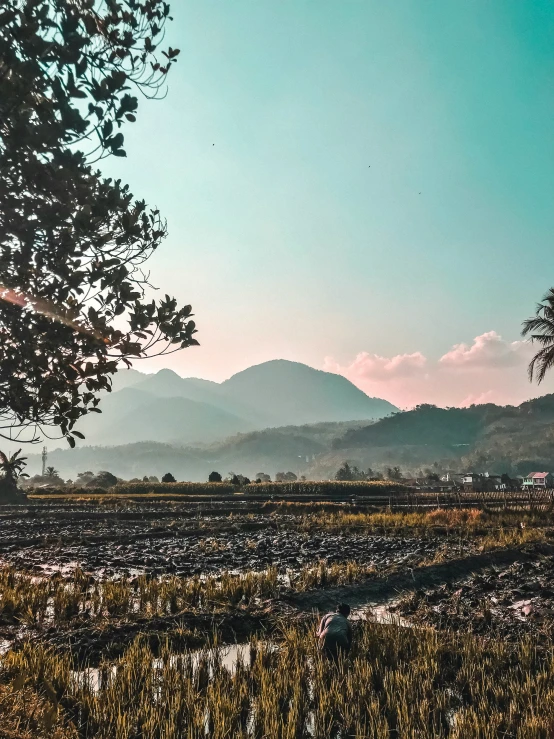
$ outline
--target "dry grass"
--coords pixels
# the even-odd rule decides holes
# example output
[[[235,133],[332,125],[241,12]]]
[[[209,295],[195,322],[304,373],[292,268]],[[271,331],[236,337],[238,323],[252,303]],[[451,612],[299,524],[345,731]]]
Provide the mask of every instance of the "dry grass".
[[[353,513],[343,510],[315,513],[305,516],[303,522],[303,528],[307,530],[323,527],[336,529],[353,528],[361,528],[381,531],[392,534],[412,530],[422,531],[437,528],[473,530],[484,523],[485,519],[483,511],[476,509],[438,509],[422,512],[359,512]]]
[[[516,547],[528,544],[537,543],[547,541],[546,532],[542,529],[522,527],[508,529],[500,528],[485,536],[480,540],[479,547],[482,551],[488,551],[500,548]]]
[[[297,592],[359,582],[376,573],[374,567],[351,562],[332,564],[321,561],[288,573],[286,578],[280,578],[274,566],[262,571],[239,574],[224,573],[219,576],[181,578],[174,576],[155,578],[141,576],[133,580],[126,578],[100,581],[94,580],[80,570],[76,570],[70,578],[55,576],[38,578],[17,572],[11,568],[0,569],[0,623],[23,623],[29,626],[50,623],[61,625],[77,620],[96,621],[117,618],[133,619],[144,617],[175,615],[190,610],[212,611],[241,606],[245,607],[258,606],[266,600],[276,598],[286,590]]]
[[[15,677],[6,685],[0,684],[0,739],[79,739],[78,733],[63,711],[59,706],[57,700],[50,699],[45,691],[37,690],[35,686],[23,685],[23,677]]]
[[[92,685],[89,672],[71,673],[78,665],[39,646],[28,646],[3,658],[2,682],[20,711],[24,690],[38,702],[48,700],[60,708],[51,730],[58,736],[103,739],[168,739],[209,737],[213,739],[302,739],[365,738],[388,739],[393,736],[411,739],[496,739],[501,736],[522,739],[548,739],[554,728],[554,663],[526,640],[513,651],[500,642],[485,644],[470,636],[364,623],[357,628],[352,656],[337,667],[320,658],[312,631],[301,627],[285,627],[278,649],[253,641],[246,659],[232,673],[223,665],[218,651],[172,653],[165,647],[157,659],[140,638],[115,665],[101,665],[99,686]]]

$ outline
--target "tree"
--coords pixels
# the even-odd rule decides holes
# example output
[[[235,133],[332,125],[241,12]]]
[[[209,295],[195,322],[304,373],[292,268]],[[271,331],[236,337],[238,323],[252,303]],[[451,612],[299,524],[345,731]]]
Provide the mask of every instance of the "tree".
[[[221,474],[216,471],[212,471],[209,475],[208,482],[213,483],[220,483],[222,482],[222,478]]]
[[[535,378],[540,385],[548,370],[554,366],[554,288],[551,288],[539,304],[537,304],[535,316],[524,321],[521,335],[530,337],[531,343],[535,343],[542,347],[535,353],[528,367],[528,371],[530,382]]]
[[[346,460],[339,469],[335,475],[335,480],[340,481],[354,481],[363,480],[367,479],[366,474],[362,471],[355,465],[350,465]]]
[[[290,472],[277,472],[275,476],[275,482],[293,482],[298,479],[296,473]]]
[[[262,472],[260,472],[256,474],[256,482],[267,482],[271,482],[271,478],[269,474]]]
[[[82,472],[79,472],[76,479],[75,484],[78,485],[87,485],[95,476],[92,471],[86,471]]]
[[[50,466],[46,468],[46,477],[51,478],[58,478],[59,476],[59,472],[52,466]]]
[[[88,480],[87,487],[95,487],[110,488],[118,483],[117,477],[108,471],[101,471],[89,481]]]
[[[79,0],[23,0],[3,7],[0,17],[0,407],[0,437],[35,442],[47,427],[56,427],[72,446],[82,434],[73,428],[81,416],[92,411],[98,412],[99,392],[111,389],[111,377],[122,363],[130,365],[132,359],[178,350],[197,343],[190,305],[179,308],[174,298],[146,299],[150,286],[144,265],[166,235],[166,226],[158,210],[150,209],[119,180],[104,179],[94,164],[105,155],[125,156],[122,125],[135,121],[138,104],[135,89],[152,98],[164,93],[166,77],[179,51],[170,48],[157,56],[170,6],[162,0]]]
[[[163,483],[174,483],[177,481],[169,471],[162,476],[161,481]]]
[[[396,466],[392,468],[388,467],[386,471],[386,479],[397,481],[402,479],[403,477],[402,473],[399,467]]]
[[[7,499],[17,496],[17,480],[22,477],[29,477],[23,471],[26,465],[26,458],[21,456],[21,449],[9,456],[0,451],[0,471],[2,474],[0,481],[0,493]]]
[[[352,471],[348,462],[345,461],[336,473],[335,476],[335,480],[340,481],[349,481],[353,480]]]

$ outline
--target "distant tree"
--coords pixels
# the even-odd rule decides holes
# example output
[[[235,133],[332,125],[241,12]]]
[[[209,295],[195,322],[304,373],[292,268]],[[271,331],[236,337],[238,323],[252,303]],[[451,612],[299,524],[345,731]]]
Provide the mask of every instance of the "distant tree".
[[[149,482],[149,478],[146,474],[142,479],[143,482]]]
[[[340,481],[352,481],[353,477],[352,470],[348,462],[345,461],[343,464],[335,474],[335,480]]]
[[[399,467],[396,466],[392,468],[388,467],[386,471],[386,475],[387,479],[395,481],[401,480],[403,477],[402,473]]]
[[[430,482],[436,482],[436,483],[440,482],[440,478],[438,474],[434,472],[431,472],[431,473],[427,475],[427,480]]]
[[[92,471],[86,471],[82,472],[79,472],[76,479],[75,484],[78,485],[87,485],[95,476]]]
[[[220,483],[222,482],[222,478],[221,474],[216,471],[212,471],[209,475],[208,482],[213,483]]]
[[[230,479],[230,483],[233,485],[239,486],[241,484],[240,481],[239,476],[235,474],[234,473]]]
[[[176,482],[176,480],[173,475],[169,472],[167,472],[162,476],[161,481],[163,483],[172,483]]]
[[[155,483],[159,483],[159,480],[157,476],[149,476],[148,478],[148,482]]]
[[[129,480],[130,483],[140,483],[141,481],[141,479],[137,477],[134,477]]]
[[[350,465],[346,460],[339,469],[335,475],[335,480],[340,481],[356,481],[368,479],[368,475],[362,471],[355,465]]]
[[[297,475],[290,471],[288,472],[277,472],[275,476],[275,482],[293,482],[298,480]]]
[[[262,472],[260,472],[256,474],[256,479],[260,481],[261,482],[271,482],[271,478],[270,475]]]
[[[52,466],[48,466],[46,469],[46,477],[53,478],[55,477],[59,477],[59,472]]]
[[[528,368],[528,373],[530,381],[536,378],[538,385],[542,382],[546,374],[554,365],[554,288],[551,288],[536,308],[535,316],[523,322],[522,336],[529,336],[531,343],[541,346],[532,358]]]
[[[151,98],[164,93],[166,77],[179,51],[169,48],[158,58],[170,7],[165,0],[20,0],[0,3],[0,437],[25,441],[37,440],[45,427],[56,427],[72,446],[83,435],[73,428],[81,416],[98,409],[99,393],[110,389],[113,372],[133,359],[196,345],[190,305],[181,308],[167,295],[158,301],[145,300],[149,277],[144,264],[166,235],[166,225],[159,212],[133,196],[126,184],[103,177],[95,163],[106,156],[125,157],[123,126],[135,120],[138,106],[135,90]]]
[[[87,487],[97,487],[108,488],[113,486],[118,483],[118,478],[114,475],[108,471],[101,471],[95,476],[87,483]]]

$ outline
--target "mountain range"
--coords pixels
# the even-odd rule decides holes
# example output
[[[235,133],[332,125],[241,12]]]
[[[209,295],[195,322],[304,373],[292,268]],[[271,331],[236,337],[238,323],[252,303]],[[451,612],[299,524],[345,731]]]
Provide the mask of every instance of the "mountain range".
[[[554,471],[554,395],[547,395],[516,406],[477,405],[469,408],[439,408],[425,404],[410,411],[393,414],[376,421],[354,420],[284,426],[246,432],[209,444],[171,444],[158,441],[143,441],[120,446],[82,446],[74,450],[60,449],[50,452],[48,462],[56,467],[64,478],[75,478],[78,471],[106,469],[125,479],[147,475],[161,475],[169,470],[180,480],[205,480],[213,469],[225,474],[231,471],[253,476],[262,471],[273,476],[278,471],[291,471],[314,480],[331,478],[345,460],[365,469],[383,470],[389,466],[400,466],[405,473],[416,474],[427,467],[454,472],[472,471],[496,473],[526,474],[533,469]],[[29,473],[40,471],[40,455],[29,455]]]
[[[299,363],[282,360],[274,360],[247,369],[220,383],[194,378],[183,378],[167,368],[152,375],[146,375],[135,370],[122,370],[114,376],[112,392],[104,394],[100,403],[101,414],[91,414],[80,421],[78,428],[86,437],[79,445],[104,445],[111,446],[146,441],[180,444],[209,443],[222,440],[237,433],[281,426],[359,420],[376,420],[398,410],[385,400],[369,397],[342,376],[317,370]]]

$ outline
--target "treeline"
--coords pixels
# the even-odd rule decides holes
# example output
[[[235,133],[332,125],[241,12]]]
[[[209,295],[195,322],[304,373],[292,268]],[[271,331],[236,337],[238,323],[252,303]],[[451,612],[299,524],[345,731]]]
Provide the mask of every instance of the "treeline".
[[[234,485],[230,483],[205,483],[183,482],[155,483],[135,482],[119,483],[109,488],[90,487],[86,489],[86,494],[133,496],[166,494],[164,495],[207,496],[232,495],[238,493],[273,496],[286,495],[295,495],[318,496],[335,495],[347,497],[358,495],[364,496],[399,492],[405,489],[403,485],[389,481],[297,481],[295,482],[276,482],[248,483],[244,485]],[[72,486],[64,487],[47,487],[40,490],[41,495],[76,495],[83,494],[83,488]]]

